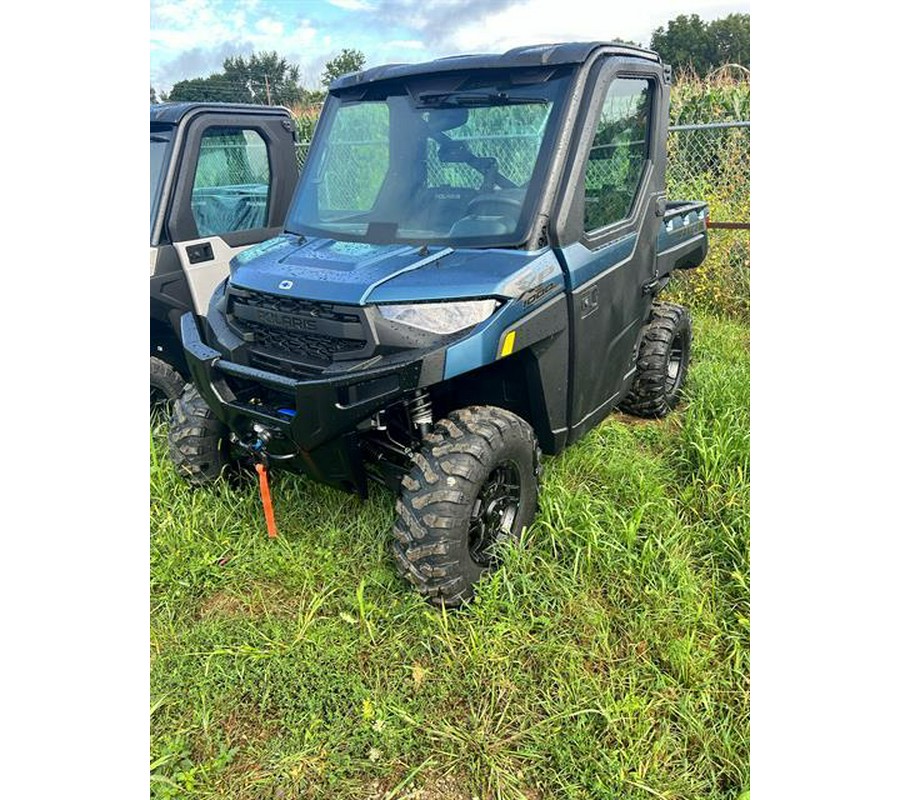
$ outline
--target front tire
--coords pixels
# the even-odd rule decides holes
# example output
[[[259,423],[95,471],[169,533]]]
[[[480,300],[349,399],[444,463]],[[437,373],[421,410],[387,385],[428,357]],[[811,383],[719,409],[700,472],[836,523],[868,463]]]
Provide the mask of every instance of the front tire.
[[[181,375],[168,363],[157,357],[150,355],[150,400],[151,412],[174,403],[182,394],[185,387],[185,382]]]
[[[638,352],[636,376],[628,394],[619,406],[620,410],[635,416],[650,418],[664,417],[676,407],[681,397],[685,378],[689,364],[692,339],[692,326],[690,316],[686,308],[675,304],[659,302],[652,305],[650,320],[644,328]]]
[[[457,607],[474,598],[476,582],[501,564],[503,542],[519,540],[525,527],[533,521],[537,507],[540,454],[532,428],[517,415],[497,407],[475,406],[455,411],[436,424],[434,432],[425,437],[421,450],[413,458],[414,465],[403,481],[393,533],[393,551],[400,573],[434,606]]]
[[[168,433],[169,452],[177,473],[193,486],[203,486],[216,480],[229,464],[225,426],[214,417],[211,410],[193,385],[189,385],[181,397],[175,401]]]

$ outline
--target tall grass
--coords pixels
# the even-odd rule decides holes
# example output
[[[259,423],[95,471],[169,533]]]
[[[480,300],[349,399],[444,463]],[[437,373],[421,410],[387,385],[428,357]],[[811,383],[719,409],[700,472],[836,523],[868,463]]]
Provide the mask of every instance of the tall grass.
[[[151,586],[152,794],[154,798],[483,798],[646,800],[650,798],[732,800],[748,787],[749,381],[748,333],[744,324],[695,313],[695,351],[684,406],[666,420],[646,423],[617,414],[559,457],[547,459],[540,514],[521,545],[509,548],[504,567],[482,586],[477,603],[460,613],[443,614],[430,608],[395,576],[389,549],[392,497],[379,490],[368,503],[300,478],[282,475],[273,488],[281,538],[268,541],[255,488],[220,484],[208,491],[190,491],[177,479],[165,453],[163,425],[151,434]]]
[[[296,104],[290,108],[297,130],[298,141],[302,143],[308,143],[312,138],[315,127],[322,108],[320,105],[306,105]]]
[[[670,125],[703,124],[750,119],[750,87],[749,72],[721,69],[704,78],[690,71],[682,73],[678,76],[671,89],[670,98]]]

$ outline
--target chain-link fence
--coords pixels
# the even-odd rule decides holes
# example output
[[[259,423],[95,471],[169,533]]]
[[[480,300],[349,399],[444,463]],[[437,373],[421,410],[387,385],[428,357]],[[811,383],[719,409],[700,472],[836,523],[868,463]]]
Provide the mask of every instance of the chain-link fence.
[[[716,229],[749,230],[750,162],[750,121],[742,121],[699,125],[680,125],[671,127],[668,142],[667,191],[669,197],[678,197],[704,199],[711,203],[712,216]]]
[[[296,152],[297,156],[298,166],[301,171],[305,165],[307,158],[311,141],[303,141],[298,143]]]
[[[749,310],[750,253],[750,121],[740,121],[697,125],[671,126],[668,141],[667,196],[673,199],[703,199],[710,207],[709,254],[701,269],[679,277],[679,291],[683,293],[682,299],[691,303],[746,316]]]

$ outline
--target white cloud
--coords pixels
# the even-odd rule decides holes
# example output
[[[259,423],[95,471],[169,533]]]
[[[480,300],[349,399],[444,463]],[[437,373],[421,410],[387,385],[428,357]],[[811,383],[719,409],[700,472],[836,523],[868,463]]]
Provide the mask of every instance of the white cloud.
[[[231,26],[235,31],[242,31],[246,26],[246,14],[244,10],[239,9],[232,14],[229,18]]]
[[[210,10],[207,0],[182,0],[181,2],[175,1],[159,2],[151,5],[151,27],[153,26],[154,20],[180,27],[191,25],[201,18],[209,18]]]
[[[263,35],[280,37],[284,31],[284,24],[280,21],[265,17],[258,20],[255,25],[256,29]]]
[[[297,27],[290,29],[285,33],[264,43],[260,41],[259,46],[270,50],[275,49],[281,54],[283,50],[287,53],[293,52],[303,52],[314,42],[318,34],[318,30],[310,24],[309,20],[302,20]]]
[[[372,3],[367,0],[326,0],[329,4],[342,9],[354,11],[371,11],[375,9]]]
[[[384,43],[384,48],[389,49],[408,49],[421,50],[425,48],[424,43],[418,40],[392,40]]]
[[[211,49],[230,44],[237,48],[245,44],[252,48],[282,51],[306,49],[314,40],[318,31],[304,19],[295,27],[286,29],[282,21],[269,17],[263,17],[256,21],[250,30],[247,25],[247,12],[254,4],[253,0],[245,0],[237,11],[229,4],[229,13],[224,13],[224,5],[213,0],[185,0],[178,2],[164,1],[151,5],[150,47],[153,52],[181,52],[199,49]]]
[[[151,48],[183,50],[199,47],[213,46],[234,38],[236,31],[235,20],[225,15],[209,0],[184,0],[180,2],[163,1],[151,5],[151,23],[150,38]]]
[[[680,8],[669,0],[643,0],[638,4],[605,4],[594,13],[586,14],[583,0],[525,0],[520,3],[459,27],[450,34],[447,43],[458,51],[476,51],[499,52],[518,46],[553,42],[607,40],[617,37],[648,45],[653,31],[678,15],[695,13],[707,20],[737,12],[749,12],[749,2],[724,3],[720,0],[693,0],[688,7]]]

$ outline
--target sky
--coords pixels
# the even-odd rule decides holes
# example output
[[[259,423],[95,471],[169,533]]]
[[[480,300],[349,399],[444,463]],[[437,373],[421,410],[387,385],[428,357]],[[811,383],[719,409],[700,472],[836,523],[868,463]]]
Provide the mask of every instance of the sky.
[[[728,3],[715,0],[643,0],[605,4],[580,0],[151,0],[150,81],[157,91],[167,91],[179,80],[208,75],[219,70],[225,57],[272,49],[300,68],[301,83],[307,88],[321,88],[320,77],[325,63],[346,47],[363,51],[370,66],[387,63],[424,61],[439,57],[470,52],[502,52],[514,46],[551,42],[626,39],[648,46],[653,30],[679,14],[697,13],[705,21],[735,13],[749,13],[749,2]],[[584,9],[591,7],[597,10],[586,19]]]

